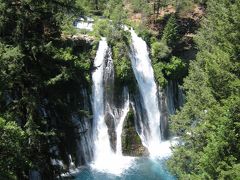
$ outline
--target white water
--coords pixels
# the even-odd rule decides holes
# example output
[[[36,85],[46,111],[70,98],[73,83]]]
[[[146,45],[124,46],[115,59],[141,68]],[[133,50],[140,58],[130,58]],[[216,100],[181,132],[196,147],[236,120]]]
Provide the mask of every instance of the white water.
[[[133,158],[129,157],[123,157],[121,151],[121,145],[119,145],[121,142],[121,135],[123,122],[127,114],[129,105],[129,99],[126,103],[124,107],[120,122],[118,125],[117,130],[118,143],[117,152],[119,153],[114,153],[112,149],[111,149],[108,131],[108,127],[106,125],[104,118],[105,113],[104,106],[104,74],[105,66],[104,68],[105,59],[108,51],[108,47],[105,37],[100,42],[96,57],[94,61],[94,66],[98,68],[93,72],[92,76],[93,82],[93,132],[94,144],[95,148],[94,149],[94,160],[91,167],[99,171],[106,172],[114,174],[120,174],[126,169],[130,166]],[[127,93],[127,99],[128,97],[128,91]]]
[[[144,106],[146,110],[148,119],[149,132],[140,134],[141,140],[142,138],[143,143],[148,149],[151,156],[159,156],[160,150],[164,147],[161,144],[160,119],[160,112],[158,99],[157,94],[157,87],[154,79],[154,75],[150,60],[146,42],[141,38],[137,36],[137,35],[132,28],[131,33],[132,39],[131,54],[130,56],[134,73],[137,80],[141,95],[142,95]]]
[[[121,118],[120,116],[119,122],[116,129],[117,137],[117,143],[116,152],[118,156],[122,156],[122,139],[121,137],[123,128],[123,124],[129,110],[129,93],[127,88],[125,86],[124,89],[124,93],[123,91],[124,101],[124,106],[121,113]]]
[[[108,155],[114,154],[110,146],[108,131],[108,129],[105,123],[104,118],[104,105],[103,107],[104,100],[103,81],[104,65],[104,61],[108,48],[108,46],[105,38],[102,38],[102,39],[99,44],[99,46],[96,57],[94,61],[94,65],[96,68],[92,75],[93,83],[93,121],[94,125],[93,134],[95,148],[94,149],[94,161],[97,162],[103,159],[108,157]]]
[[[129,110],[129,93],[127,87],[124,88],[123,95],[124,103],[120,109],[116,109],[113,103],[111,103],[111,95],[109,96],[110,91],[105,91],[105,86],[107,87],[111,81],[107,80],[111,77],[104,77],[111,75],[113,66],[104,65],[107,63],[105,62],[111,63],[111,54],[106,39],[102,38],[100,42],[96,57],[94,61],[94,65],[96,68],[92,75],[93,83],[93,100],[92,104],[93,108],[93,129],[94,155],[93,162],[90,166],[100,172],[106,172],[111,174],[120,175],[127,169],[134,164],[135,158],[133,157],[127,157],[122,155],[122,143],[121,137],[123,129],[123,124]],[[171,155],[171,141],[161,141],[160,122],[160,113],[157,87],[154,79],[154,75],[150,60],[146,43],[131,29],[132,41],[131,52],[130,56],[134,73],[137,80],[140,91],[143,101],[143,106],[146,111],[146,118],[141,119],[139,123],[141,128],[141,132],[138,132],[142,141],[143,145],[147,147],[152,158],[157,157],[164,158]],[[112,150],[108,129],[105,120],[105,114],[110,113],[114,120],[116,135],[116,152]],[[105,105],[112,105],[110,107]],[[110,73],[104,73],[108,71]],[[110,102],[107,102],[109,98]]]

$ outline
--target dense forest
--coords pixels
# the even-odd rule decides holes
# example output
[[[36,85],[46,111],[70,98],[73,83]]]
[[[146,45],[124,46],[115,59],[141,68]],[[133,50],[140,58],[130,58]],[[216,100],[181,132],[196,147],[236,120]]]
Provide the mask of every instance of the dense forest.
[[[123,30],[123,24],[134,28],[139,35],[147,42],[157,84],[163,89],[171,82],[175,82],[181,85],[186,96],[184,105],[178,108],[177,112],[169,118],[169,136],[178,136],[182,142],[172,148],[173,154],[167,162],[168,168],[179,179],[239,179],[240,175],[240,68],[240,0],[97,0],[0,0],[0,179],[30,179],[30,171],[39,171],[44,179],[54,179],[62,173],[68,171],[70,166],[66,152],[74,152],[74,144],[68,139],[76,137],[73,131],[75,125],[71,121],[72,114],[83,116],[88,121],[92,116],[91,111],[84,108],[81,88],[91,93],[91,74],[97,67],[93,66],[97,46],[101,37],[106,37],[112,49],[112,54],[114,61],[116,84],[119,90],[124,85],[128,85],[131,92],[135,92],[134,77],[129,59],[130,33]],[[83,30],[76,29],[72,23],[80,17],[89,17],[94,18],[94,30],[90,32]],[[61,168],[51,161],[60,156],[67,167]],[[72,158],[80,164],[84,164],[81,159]],[[59,153],[55,148],[60,147]]]

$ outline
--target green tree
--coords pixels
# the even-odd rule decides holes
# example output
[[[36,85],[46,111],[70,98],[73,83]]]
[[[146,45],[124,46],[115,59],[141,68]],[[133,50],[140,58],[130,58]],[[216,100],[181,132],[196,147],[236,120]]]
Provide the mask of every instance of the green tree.
[[[163,32],[162,39],[161,37],[161,41],[166,43],[168,46],[173,47],[174,47],[175,44],[176,46],[176,42],[178,38],[178,26],[176,20],[175,14],[172,14],[168,20]]]
[[[24,172],[29,166],[28,156],[25,147],[27,143],[27,136],[25,132],[14,122],[10,121],[8,122],[2,118],[0,118],[0,171],[0,177],[4,179],[14,179],[20,173]]]
[[[64,99],[62,95],[69,87],[65,88],[67,83],[72,84],[76,83],[80,88],[80,84],[87,83],[86,77],[89,72],[89,66],[86,65],[90,58],[82,53],[74,51],[72,42],[70,42],[61,38],[63,20],[76,13],[81,12],[81,8],[73,1],[64,0],[58,1],[40,1],[30,0],[16,1],[0,0],[0,17],[1,21],[0,26],[0,114],[6,119],[10,119],[14,121],[19,125],[1,122],[3,131],[7,133],[6,140],[10,142],[8,152],[9,157],[4,157],[5,165],[2,160],[1,165],[4,169],[4,174],[15,174],[20,180],[24,174],[27,176],[30,169],[35,169],[41,172],[43,178],[52,179],[58,175],[51,164],[50,159],[54,158],[49,149],[58,142],[53,138],[55,130],[64,124],[69,123],[69,118],[66,114],[68,113]],[[48,104],[62,115],[66,112],[65,117],[66,121],[59,121],[57,126],[52,123],[52,119],[43,117],[39,111],[46,103],[44,99],[48,99]],[[30,166],[24,166],[26,160],[22,159],[22,164],[20,164],[20,153],[24,159],[26,153]],[[7,158],[11,158],[11,153],[16,153],[16,156],[12,156],[13,160],[9,159],[12,166],[12,169],[7,163]],[[20,138],[13,139],[13,133]],[[59,110],[55,107],[60,107],[66,111]],[[8,131],[9,126],[14,131]],[[8,144],[1,139],[1,143]],[[24,138],[19,134],[24,133]],[[25,138],[26,135],[28,139],[26,143]],[[15,146],[20,149],[11,148]],[[18,160],[15,165],[12,163]]]
[[[169,58],[171,54],[171,50],[167,44],[165,43],[167,42],[161,41],[157,41],[153,43],[152,42],[151,49],[151,53],[155,61],[164,60],[168,59]]]
[[[175,133],[182,136],[183,144],[175,148],[173,156],[169,162],[170,167],[175,174],[181,179],[235,179],[239,177],[239,170],[240,158],[239,153],[240,141],[239,134],[240,94],[239,89],[240,83],[239,74],[239,53],[240,47],[238,41],[240,34],[238,30],[240,17],[236,10],[240,8],[240,1],[230,1],[222,0],[218,1],[210,0],[207,4],[207,14],[204,20],[195,40],[199,51],[196,60],[190,64],[189,76],[184,80],[184,87],[187,93],[185,105],[177,115],[173,117],[171,122]]]

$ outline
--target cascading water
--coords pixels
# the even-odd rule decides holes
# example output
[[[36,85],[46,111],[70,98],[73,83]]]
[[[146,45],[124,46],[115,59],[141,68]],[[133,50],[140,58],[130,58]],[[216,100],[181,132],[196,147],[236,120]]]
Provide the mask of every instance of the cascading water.
[[[117,137],[117,143],[116,152],[118,156],[122,156],[122,139],[121,137],[123,128],[123,124],[129,110],[129,95],[128,88],[126,87],[124,87],[123,95],[124,101],[125,102],[124,105],[123,109],[121,111],[121,116],[120,116],[118,124],[116,129]]]
[[[128,114],[130,101],[128,88],[124,86],[122,94],[118,99],[114,98],[114,68],[110,50],[104,37],[100,42],[94,64],[96,68],[92,75],[93,83],[92,107],[93,111],[93,130],[94,158],[90,168],[82,169],[75,179],[150,179],[148,180],[160,179],[173,180],[175,178],[169,174],[165,168],[161,157],[166,157],[171,155],[171,141],[161,141],[161,129],[160,125],[161,115],[160,111],[161,101],[158,96],[158,91],[157,86],[154,80],[154,75],[146,44],[142,39],[137,36],[135,32],[131,29],[132,39],[132,43],[130,57],[132,63],[132,67],[140,90],[135,94],[131,94],[131,108],[134,114],[134,125],[141,139],[142,143],[148,150],[151,156],[156,158],[141,157],[137,158],[124,156],[122,154],[122,135],[124,122]]]
[[[77,132],[74,133],[79,136],[76,141],[77,150],[76,153],[76,166],[80,165],[81,164],[85,164],[89,163],[92,159],[93,153],[92,148],[93,150],[92,143],[92,138],[91,127],[92,129],[91,123],[88,118],[88,117],[83,116],[79,116],[77,113],[73,113],[72,116],[71,120],[74,126],[78,128],[73,129]],[[90,103],[88,97],[89,97],[86,89],[85,88],[81,88],[81,92],[80,92],[82,100],[82,106],[81,108],[86,111],[90,111],[89,106]],[[69,161],[71,162],[71,160],[69,157]]]
[[[155,156],[159,155],[161,144],[160,120],[160,114],[159,103],[157,93],[157,87],[154,79],[154,75],[150,60],[146,43],[144,40],[137,36],[137,35],[132,28],[131,32],[132,40],[131,52],[130,56],[134,73],[137,80],[140,91],[143,101],[144,107],[147,113],[147,121],[145,118],[142,123],[149,125],[145,130],[145,132],[140,132],[140,136],[144,144],[148,149],[151,156]]]
[[[113,152],[110,146],[109,136],[108,133],[108,129],[105,123],[104,118],[104,105],[103,107],[104,101],[103,75],[104,71],[104,62],[108,48],[108,46],[105,38],[102,38],[102,39],[99,44],[99,46],[96,57],[94,61],[94,65],[96,68],[92,75],[93,83],[93,121],[94,127],[93,125],[94,148],[94,160],[95,162],[104,161],[109,157],[106,156],[108,156],[114,153]]]
[[[179,109],[182,105],[183,107],[184,101],[184,94],[182,89],[177,82],[171,81],[169,81],[165,89],[165,93],[167,97],[167,101],[168,113],[172,115],[173,114],[175,114],[177,109]]]
[[[121,147],[118,145],[121,144],[121,134],[122,130],[123,122],[127,114],[129,106],[129,98],[128,91],[125,87],[124,94],[124,98],[126,98],[126,102],[125,102],[123,110],[118,114],[119,120],[118,118],[116,122],[116,119],[113,112],[114,107],[109,107],[110,102],[106,102],[104,88],[108,86],[105,83],[111,83],[107,77],[104,82],[104,76],[105,70],[110,73],[105,73],[105,75],[111,74],[111,69],[106,69],[105,62],[106,58],[110,58],[107,62],[111,62],[111,56],[107,42],[104,37],[100,42],[96,57],[94,61],[94,65],[96,68],[92,75],[93,83],[93,128],[94,150],[94,160],[92,164],[93,168],[99,171],[111,173],[116,174],[122,174],[123,170],[129,167],[131,163],[132,158],[123,157],[121,151]],[[105,114],[110,113],[114,119],[114,123],[117,122],[117,130],[116,129],[117,137],[117,153],[114,152],[111,146],[108,126],[106,124]],[[112,68],[114,66],[108,66]]]

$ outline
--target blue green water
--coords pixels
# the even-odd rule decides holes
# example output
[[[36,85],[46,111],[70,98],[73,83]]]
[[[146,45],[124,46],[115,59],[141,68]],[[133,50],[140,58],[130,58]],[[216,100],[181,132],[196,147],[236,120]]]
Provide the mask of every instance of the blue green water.
[[[147,158],[136,158],[128,169],[127,169],[120,175],[116,175],[105,172],[100,172],[90,167],[86,167],[81,169],[79,173],[76,174],[75,179],[78,180],[176,180],[176,178],[169,173],[166,168],[164,160],[155,159],[151,159],[146,157]]]

